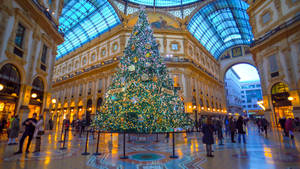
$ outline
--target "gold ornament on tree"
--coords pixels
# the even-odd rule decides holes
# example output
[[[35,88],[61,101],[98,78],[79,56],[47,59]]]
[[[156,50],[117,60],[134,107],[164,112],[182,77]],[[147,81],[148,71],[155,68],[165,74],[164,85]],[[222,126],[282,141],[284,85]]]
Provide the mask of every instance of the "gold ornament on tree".
[[[128,67],[128,70],[131,71],[135,71],[135,67],[136,66],[132,65]]]
[[[146,55],[147,58],[151,56],[151,53],[149,51]]]
[[[153,79],[154,82],[157,82],[157,76],[154,76]]]
[[[150,44],[146,44],[145,47],[147,49],[151,49],[151,45]]]
[[[139,57],[134,57],[133,59],[135,63],[137,63],[139,59],[137,58]]]
[[[134,51],[135,50],[135,46],[134,43],[131,47],[131,50]]]

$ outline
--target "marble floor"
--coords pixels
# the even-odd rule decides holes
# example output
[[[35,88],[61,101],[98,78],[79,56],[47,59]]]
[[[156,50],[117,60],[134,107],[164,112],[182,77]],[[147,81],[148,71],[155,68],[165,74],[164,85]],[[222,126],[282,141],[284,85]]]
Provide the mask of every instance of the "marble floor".
[[[65,144],[66,150],[60,150],[61,144],[59,141],[61,138],[60,130],[48,132],[42,137],[42,151],[39,153],[32,153],[35,145],[35,141],[32,142],[30,153],[26,154],[13,155],[13,152],[17,151],[17,146],[8,146],[5,140],[2,139],[0,143],[0,169],[92,169],[108,169],[112,168],[121,169],[178,169],[182,168],[189,169],[195,168],[212,169],[300,169],[300,133],[296,133],[294,140],[283,137],[280,131],[276,130],[270,131],[268,138],[257,133],[254,127],[249,127],[246,138],[248,144],[230,143],[230,138],[226,136],[225,145],[219,145],[215,144],[213,148],[215,157],[206,157],[205,147],[202,143],[202,134],[198,133],[187,134],[181,133],[176,134],[175,138],[176,146],[175,153],[179,157],[175,159],[169,158],[172,153],[172,134],[167,142],[165,135],[159,135],[157,143],[155,134],[152,138],[153,140],[152,144],[142,140],[137,141],[135,136],[132,136],[130,141],[126,137],[126,154],[129,159],[119,159],[123,154],[123,134],[100,134],[99,150],[102,154],[97,156],[91,155],[82,155],[85,149],[85,137],[80,138],[70,131],[67,135]],[[97,134],[95,137],[89,136],[87,151],[92,154],[96,151],[97,139]]]

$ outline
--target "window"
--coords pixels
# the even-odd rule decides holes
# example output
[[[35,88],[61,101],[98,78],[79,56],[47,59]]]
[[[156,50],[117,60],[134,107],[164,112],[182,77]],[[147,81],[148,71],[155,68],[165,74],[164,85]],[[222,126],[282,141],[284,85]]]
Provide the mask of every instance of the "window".
[[[95,59],[95,54],[93,54],[91,58],[92,61],[96,60]]]
[[[23,44],[25,32],[25,27],[23,26],[19,23],[18,26],[16,33],[15,43],[19,48],[23,48]]]
[[[249,108],[250,108],[253,106],[251,105],[246,106]]]
[[[88,95],[90,95],[91,94],[92,82],[89,82],[88,89]]]
[[[262,20],[263,24],[264,24],[268,23],[271,19],[271,14],[272,13],[268,12],[266,13],[262,16]]]
[[[101,93],[102,87],[102,79],[99,79],[98,84],[98,93]]]
[[[83,90],[83,85],[81,83],[80,88],[79,96],[80,95],[81,97]]]
[[[102,57],[104,57],[106,55],[106,51],[105,48],[101,50],[103,51],[100,53],[102,53]]]
[[[118,48],[118,44],[116,42],[113,46],[113,50],[114,52],[117,51]]]
[[[276,55],[271,55],[273,56],[269,56],[268,60],[269,60],[270,73],[278,72],[278,65],[276,59]]]
[[[47,57],[47,53],[48,47],[45,45],[43,45],[42,54],[41,58],[41,62],[44,64],[46,64]]]
[[[174,75],[173,79],[174,81],[174,87],[179,87],[179,79],[178,75]]]
[[[172,50],[173,50],[177,51],[178,49],[178,44],[176,43],[172,43],[171,46]]]
[[[86,63],[86,57],[84,57],[83,60],[83,65],[87,64]]]

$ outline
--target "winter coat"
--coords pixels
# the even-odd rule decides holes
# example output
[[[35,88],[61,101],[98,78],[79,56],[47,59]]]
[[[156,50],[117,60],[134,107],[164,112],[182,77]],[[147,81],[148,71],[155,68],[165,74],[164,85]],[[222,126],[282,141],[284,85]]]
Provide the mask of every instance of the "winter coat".
[[[203,129],[203,135],[204,133],[203,138],[203,143],[206,144],[214,144],[214,142],[213,133],[214,129],[212,124],[204,124]]]
[[[43,119],[41,119],[36,123],[34,124],[35,128],[34,135],[34,137],[37,137],[38,136],[38,132],[40,131],[44,131],[43,126]]]
[[[220,120],[218,120],[216,124],[216,128],[218,136],[219,139],[223,139],[223,135],[222,130],[223,126],[222,125],[222,121]]]
[[[296,125],[293,124],[293,120],[291,119],[287,119],[285,125],[286,132],[287,131],[294,131],[294,126]]]
[[[19,123],[19,119],[17,118],[16,118],[12,121],[11,126],[9,133],[9,138],[17,138],[19,134],[20,127]]]
[[[236,124],[236,128],[237,128],[239,134],[245,134],[244,127],[244,123],[243,119],[238,119]]]
[[[233,119],[230,119],[229,122],[229,127],[232,133],[233,132],[234,132],[236,128],[236,125]]]

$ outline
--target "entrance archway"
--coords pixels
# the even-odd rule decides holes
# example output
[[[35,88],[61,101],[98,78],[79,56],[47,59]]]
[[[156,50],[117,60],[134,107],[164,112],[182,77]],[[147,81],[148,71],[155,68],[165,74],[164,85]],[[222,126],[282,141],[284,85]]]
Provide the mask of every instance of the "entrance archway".
[[[17,108],[20,92],[20,86],[21,81],[20,74],[18,70],[14,65],[10,64],[5,64],[0,70],[0,119],[4,118],[8,118],[13,115],[16,114],[16,106]]]
[[[288,99],[290,95],[288,85],[282,82],[280,82],[275,84],[274,84],[271,89],[271,94],[272,104],[274,112],[275,123],[278,124],[279,119],[284,117],[287,118],[294,118],[292,102]]]
[[[31,117],[33,113],[37,113],[39,115],[42,111],[43,102],[44,92],[44,84],[41,78],[40,77],[36,77],[33,81],[32,83],[31,96],[29,104],[30,114],[29,112],[29,117]]]
[[[257,68],[250,64],[239,63],[229,67],[225,73],[224,82],[225,92],[227,103],[227,112],[233,114],[237,114],[247,116],[259,116],[263,115],[263,109],[259,106],[258,101],[262,101],[262,90],[258,73]]]

